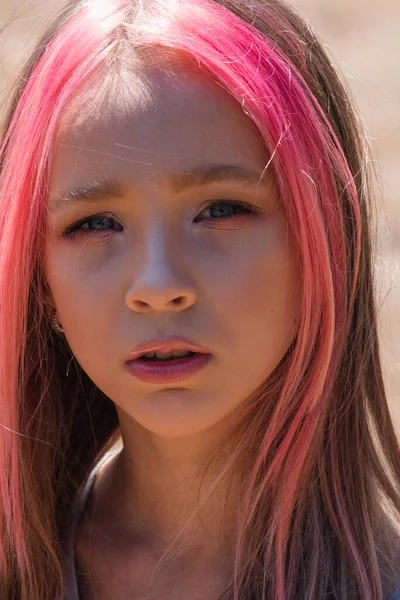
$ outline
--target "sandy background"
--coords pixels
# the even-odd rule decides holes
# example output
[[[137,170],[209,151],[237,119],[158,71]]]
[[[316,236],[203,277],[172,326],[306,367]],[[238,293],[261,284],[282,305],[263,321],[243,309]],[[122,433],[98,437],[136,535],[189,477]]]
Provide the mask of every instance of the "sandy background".
[[[380,321],[383,360],[390,404],[397,429],[400,434],[400,276],[399,269],[400,247],[400,204],[399,200],[400,176],[400,0],[292,0],[292,3],[319,33],[352,91],[374,146],[374,157],[379,175],[377,187],[380,213],[379,226],[379,244],[376,262],[379,279]],[[64,3],[59,0],[0,0],[0,24],[12,22],[0,36],[0,100],[15,78],[23,61],[36,39],[51,17]]]

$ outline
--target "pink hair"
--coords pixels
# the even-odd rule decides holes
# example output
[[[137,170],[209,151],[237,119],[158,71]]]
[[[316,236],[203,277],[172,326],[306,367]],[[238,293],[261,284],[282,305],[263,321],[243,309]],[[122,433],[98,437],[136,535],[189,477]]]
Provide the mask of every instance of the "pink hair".
[[[25,347],[30,328],[37,328],[44,309],[31,319],[27,307],[44,302],[40,286],[32,287],[43,259],[46,224],[46,206],[53,150],[63,114],[83,85],[109,64],[109,58],[121,51],[123,40],[131,40],[131,52],[156,45],[192,57],[207,78],[223,86],[255,123],[272,158],[266,168],[273,170],[281,204],[302,263],[303,285],[301,318],[294,346],[249,409],[264,416],[264,429],[258,429],[257,445],[238,524],[234,579],[234,600],[241,598],[246,580],[238,574],[243,563],[251,574],[259,561],[255,542],[252,552],[245,551],[248,532],[253,531],[260,504],[268,498],[270,519],[257,542],[266,565],[274,567],[273,575],[264,568],[260,598],[283,600],[296,597],[299,573],[301,530],[307,509],[320,515],[322,508],[304,486],[313,486],[317,480],[331,530],[337,536],[354,576],[358,597],[368,600],[382,598],[375,550],[366,553],[361,544],[368,538],[373,545],[373,531],[364,515],[358,519],[352,512],[338,446],[340,437],[332,411],[346,411],[345,400],[334,402],[341,367],[351,349],[350,334],[359,287],[363,229],[359,190],[336,125],[311,89],[303,74],[310,70],[308,48],[294,32],[292,20],[277,10],[278,3],[255,3],[251,10],[255,21],[266,21],[286,46],[262,34],[260,30],[226,8],[208,0],[150,2],[144,19],[138,2],[134,20],[130,0],[95,0],[81,3],[60,20],[55,33],[40,52],[11,116],[1,147],[0,210],[0,396],[2,434],[0,438],[0,573],[7,577],[7,549],[14,548],[19,572],[31,574],[32,548],[27,545],[27,506],[33,515],[41,515],[39,484],[30,479],[29,465],[23,462],[18,440],[33,428],[22,430],[19,414],[29,409],[45,416],[49,399],[45,385],[30,408],[25,403],[24,383],[33,373]],[[322,525],[309,530],[310,552],[317,562],[321,550]],[[44,537],[51,555],[51,517],[36,525],[37,537]],[[51,437],[41,436],[31,447],[49,445],[47,464],[51,465]],[[307,598],[317,597],[316,573],[309,583]],[[41,357],[48,356],[46,336],[36,342]],[[367,531],[360,538],[360,518]],[[22,495],[34,490],[28,504]],[[38,593],[32,582],[29,599]],[[330,466],[328,476],[324,470],[324,461]],[[391,465],[399,466],[398,454]],[[272,584],[273,595],[266,594]],[[395,499],[393,488],[388,492]]]

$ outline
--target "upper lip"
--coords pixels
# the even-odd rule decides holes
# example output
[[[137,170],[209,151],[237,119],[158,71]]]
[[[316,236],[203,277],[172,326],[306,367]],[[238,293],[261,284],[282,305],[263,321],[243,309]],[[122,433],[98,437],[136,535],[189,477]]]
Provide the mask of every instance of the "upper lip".
[[[200,353],[210,354],[210,353],[206,348],[180,337],[172,337],[162,340],[151,340],[141,343],[135,346],[128,355],[127,361],[135,360],[145,353],[153,351],[157,351],[165,353],[171,352],[177,350],[185,350]]]

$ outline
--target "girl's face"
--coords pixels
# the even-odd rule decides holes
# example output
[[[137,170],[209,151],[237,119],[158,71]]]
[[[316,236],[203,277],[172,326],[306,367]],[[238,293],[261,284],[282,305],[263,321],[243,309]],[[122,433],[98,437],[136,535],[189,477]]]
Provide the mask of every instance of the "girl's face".
[[[223,90],[185,71],[167,77],[160,69],[147,68],[117,85],[117,92],[104,97],[96,109],[82,96],[64,124],[56,152],[49,210],[49,234],[44,267],[54,306],[73,354],[91,379],[116,405],[121,425],[133,420],[148,431],[171,438],[197,433],[226,422],[271,373],[286,352],[296,333],[301,293],[300,270],[268,171],[258,185],[257,181],[269,159],[255,125]],[[125,367],[129,352],[138,344],[150,340],[164,340],[177,335],[204,347],[213,356],[203,368],[181,381],[148,382],[137,378]]]

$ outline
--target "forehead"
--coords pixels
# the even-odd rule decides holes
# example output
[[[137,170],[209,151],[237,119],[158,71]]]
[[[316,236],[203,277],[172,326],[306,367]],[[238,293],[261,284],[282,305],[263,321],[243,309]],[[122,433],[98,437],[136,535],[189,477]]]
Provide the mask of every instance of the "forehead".
[[[71,185],[71,178],[75,184],[83,183],[89,178],[104,176],[105,172],[111,176],[124,179],[134,178],[136,182],[145,177],[162,176],[164,172],[186,170],[201,163],[211,164],[224,162],[250,168],[263,168],[267,161],[266,150],[256,127],[234,99],[227,92],[204,76],[186,69],[164,69],[153,67],[143,67],[137,72],[125,72],[109,78],[98,87],[89,85],[76,99],[63,121],[57,146],[54,167],[54,182],[56,189]]]

